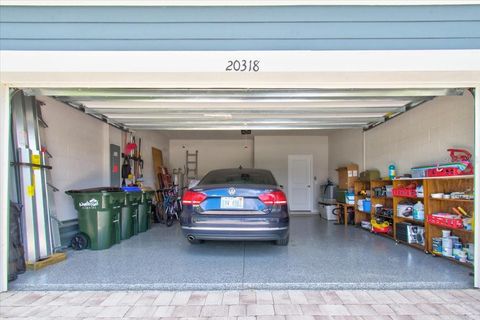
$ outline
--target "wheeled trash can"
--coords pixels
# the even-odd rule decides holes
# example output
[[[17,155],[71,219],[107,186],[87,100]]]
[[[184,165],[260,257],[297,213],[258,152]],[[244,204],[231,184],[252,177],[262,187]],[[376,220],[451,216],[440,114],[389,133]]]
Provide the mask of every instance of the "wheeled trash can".
[[[130,209],[131,229],[131,235],[136,235],[139,231],[139,205],[141,201],[142,195],[142,190],[138,187],[122,187],[122,189],[125,193],[125,204],[129,211]],[[123,213],[122,216],[123,219]]]
[[[150,227],[151,218],[151,210],[154,193],[154,191],[153,190],[143,189],[142,192],[141,200],[139,205],[138,214],[139,228],[139,232],[143,232],[147,231]]]
[[[120,226],[119,222],[120,207],[116,204],[115,199],[123,197],[124,193],[121,188],[102,187],[96,188],[77,190],[72,190],[65,192],[73,198],[74,206],[78,213],[78,222],[80,231],[72,240],[72,247],[78,250],[89,248],[93,250],[100,250],[109,248],[114,244],[120,242]]]

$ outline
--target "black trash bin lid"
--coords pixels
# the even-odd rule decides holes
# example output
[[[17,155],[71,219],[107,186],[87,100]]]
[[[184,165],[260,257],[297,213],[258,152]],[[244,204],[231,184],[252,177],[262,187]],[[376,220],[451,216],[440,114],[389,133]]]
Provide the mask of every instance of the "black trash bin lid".
[[[124,191],[120,188],[114,187],[96,187],[94,188],[80,189],[76,190],[72,190],[66,191],[67,194],[74,193],[92,193],[111,192],[122,192]]]

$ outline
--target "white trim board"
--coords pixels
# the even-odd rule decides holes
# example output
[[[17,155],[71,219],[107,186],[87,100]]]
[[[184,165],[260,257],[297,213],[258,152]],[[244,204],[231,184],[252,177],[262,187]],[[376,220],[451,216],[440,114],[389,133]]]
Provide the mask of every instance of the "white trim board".
[[[480,1],[474,0],[378,0],[297,0],[248,0],[244,1],[240,0],[154,0],[81,0],[77,1],[63,0],[2,0],[2,6],[303,6],[310,5],[333,6],[341,6],[384,5],[389,5],[393,6],[410,5],[422,6],[429,5],[463,5],[480,4]]]
[[[95,87],[172,88],[238,87],[263,88],[360,88],[475,87],[480,81],[480,50],[407,50],[405,51],[215,51],[178,51],[172,52],[140,51],[136,52],[122,51],[0,51],[0,82],[8,84],[13,87]],[[256,72],[230,72],[225,70],[228,61],[233,59],[254,59],[260,61],[260,70]]]

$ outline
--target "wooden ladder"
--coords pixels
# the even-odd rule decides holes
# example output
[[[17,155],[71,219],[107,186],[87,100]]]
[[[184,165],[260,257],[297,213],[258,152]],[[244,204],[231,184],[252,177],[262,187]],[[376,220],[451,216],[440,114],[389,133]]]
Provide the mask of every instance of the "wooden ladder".
[[[187,150],[186,153],[186,167],[185,165],[186,171],[187,180],[198,179],[198,150],[192,153]]]

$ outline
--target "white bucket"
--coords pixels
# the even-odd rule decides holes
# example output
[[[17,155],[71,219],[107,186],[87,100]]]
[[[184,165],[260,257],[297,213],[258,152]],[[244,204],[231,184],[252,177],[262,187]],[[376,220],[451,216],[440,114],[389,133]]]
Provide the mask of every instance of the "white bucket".
[[[463,251],[462,251],[458,253],[458,260],[461,262],[465,263],[467,260],[467,253]]]
[[[442,250],[442,254],[443,256],[452,257],[452,247],[443,247]]]
[[[442,248],[448,248],[450,250],[450,254],[451,254],[453,246],[453,240],[449,237],[446,237],[442,238]]]
[[[442,237],[447,238],[445,237],[450,237],[451,235],[451,230],[442,230]]]

